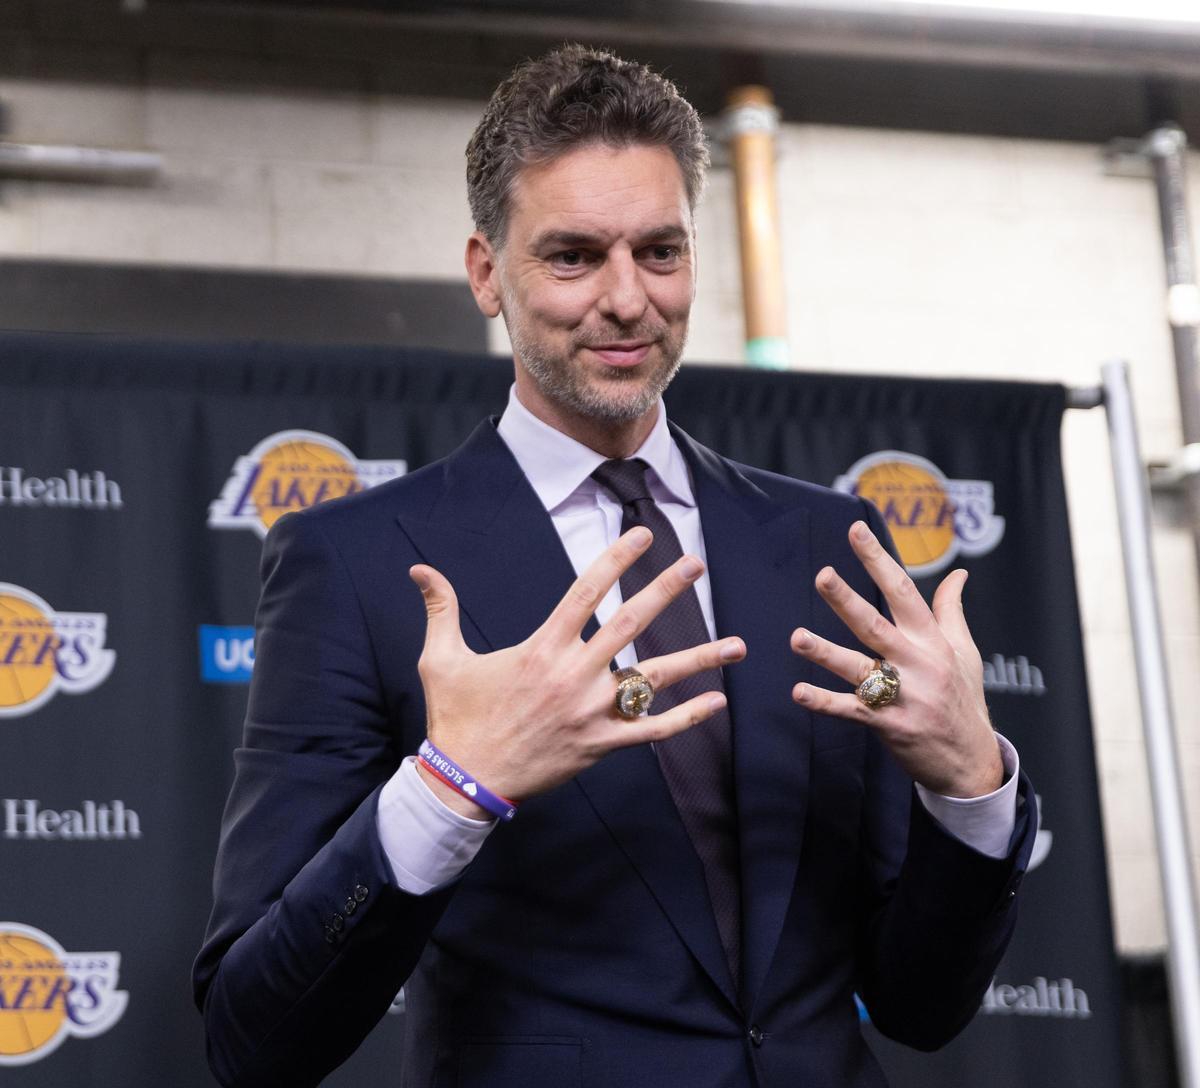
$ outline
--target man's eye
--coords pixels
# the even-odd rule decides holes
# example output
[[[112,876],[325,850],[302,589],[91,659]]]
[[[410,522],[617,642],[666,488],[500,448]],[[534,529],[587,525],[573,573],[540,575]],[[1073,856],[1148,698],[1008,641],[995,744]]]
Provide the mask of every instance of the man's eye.
[[[569,268],[580,267],[585,263],[585,256],[583,252],[578,250],[567,250],[555,255],[554,259],[556,263]]]
[[[662,263],[672,262],[678,258],[680,253],[679,247],[671,245],[657,245],[650,248],[650,255],[654,261]]]

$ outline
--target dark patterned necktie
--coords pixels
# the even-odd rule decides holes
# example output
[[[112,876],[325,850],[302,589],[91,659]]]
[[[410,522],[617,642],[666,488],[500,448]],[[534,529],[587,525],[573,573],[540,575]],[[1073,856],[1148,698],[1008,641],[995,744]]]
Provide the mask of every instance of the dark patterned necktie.
[[[655,745],[658,760],[679,814],[701,861],[719,933],[735,983],[740,984],[741,914],[738,846],[732,764],[732,733],[729,713],[725,707],[705,721]],[[623,505],[622,534],[635,526],[647,526],[653,534],[653,543],[619,579],[623,599],[628,600],[684,554],[669,519],[651,499],[645,480],[646,463],[640,459],[605,461],[591,476]],[[640,661],[707,643],[710,637],[694,586],[690,586],[650,623],[633,642]],[[710,669],[655,692],[653,712],[661,712],[708,691],[724,691],[720,669]]]

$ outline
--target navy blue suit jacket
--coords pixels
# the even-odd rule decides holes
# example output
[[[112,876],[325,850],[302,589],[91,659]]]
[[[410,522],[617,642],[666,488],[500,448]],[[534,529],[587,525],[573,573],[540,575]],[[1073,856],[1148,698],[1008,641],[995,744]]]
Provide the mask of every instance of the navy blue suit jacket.
[[[648,746],[614,752],[569,783],[523,804],[516,820],[496,829],[458,882],[429,896],[406,895],[394,882],[375,827],[377,791],[424,735],[425,709],[416,666],[426,625],[421,597],[406,575],[413,562],[431,563],[456,586],[466,642],[480,653],[520,641],[542,623],[575,575],[550,519],[489,421],[454,455],[397,481],[281,519],[265,543],[254,678],[216,865],[214,912],[194,973],[213,1068],[224,1085],[313,1085],[354,1050],[404,984],[408,998],[401,1085],[505,1088],[599,1086],[871,1086],[885,1083],[860,1034],[855,991],[882,1032],[918,1048],[941,1046],[971,1018],[1012,930],[1016,889],[1034,836],[1033,795],[1026,781],[1009,858],[989,860],[949,836],[913,799],[912,785],[872,734],[854,724],[809,714],[790,700],[795,681],[832,679],[790,652],[789,635],[798,624],[843,643],[848,633],[812,588],[815,572],[830,562],[870,600],[879,596],[848,548],[847,527],[864,515],[884,533],[874,509],[849,496],[729,462],[674,431],[689,465],[701,514],[718,636],[742,635],[749,658],[727,670],[741,843],[744,971],[739,988],[729,974],[698,861]]]

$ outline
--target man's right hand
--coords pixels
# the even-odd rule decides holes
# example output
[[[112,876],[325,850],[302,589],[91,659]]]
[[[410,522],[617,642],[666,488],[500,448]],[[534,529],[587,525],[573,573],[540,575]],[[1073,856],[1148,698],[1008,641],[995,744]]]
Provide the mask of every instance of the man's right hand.
[[[418,665],[427,703],[427,734],[431,742],[493,792],[517,803],[563,783],[617,748],[665,739],[704,720],[725,705],[724,694],[709,691],[657,715],[628,721],[617,714],[611,660],[704,571],[702,562],[694,556],[683,556],[628,601],[585,643],[581,630],[609,590],[652,542],[651,531],[638,527],[620,537],[576,580],[543,625],[520,644],[486,654],[475,654],[463,641],[455,592],[446,577],[427,565],[415,565],[409,573],[423,593],[427,610],[426,640]],[[734,637],[640,662],[638,668],[657,690],[692,674],[741,660],[747,651],[741,639]],[[421,767],[425,780],[449,807],[472,818],[489,819],[491,815]]]

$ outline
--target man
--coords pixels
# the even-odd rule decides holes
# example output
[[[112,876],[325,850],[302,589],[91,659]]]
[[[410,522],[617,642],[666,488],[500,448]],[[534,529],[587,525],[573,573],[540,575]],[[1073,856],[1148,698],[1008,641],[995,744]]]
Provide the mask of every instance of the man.
[[[468,179],[476,228],[465,254],[470,285],[484,314],[505,317],[515,351],[515,387],[499,425],[487,420],[452,457],[386,486],[279,521],[265,547],[254,682],[216,869],[214,915],[195,972],[213,1068],[224,1085],[314,1084],[354,1049],[404,984],[407,997],[404,1085],[882,1085],[882,1075],[859,1035],[856,991],[882,1031],[916,1047],[938,1047],[970,1020],[1013,927],[1016,887],[1033,842],[1032,792],[986,718],[980,661],[961,610],[962,571],[946,577],[929,608],[879,541],[880,518],[859,500],[727,462],[667,425],[659,398],[678,366],[696,284],[694,212],[707,161],[699,118],[671,85],[640,66],[573,46],[523,66],[498,88],[468,148]],[[661,714],[637,715],[651,688]]]

